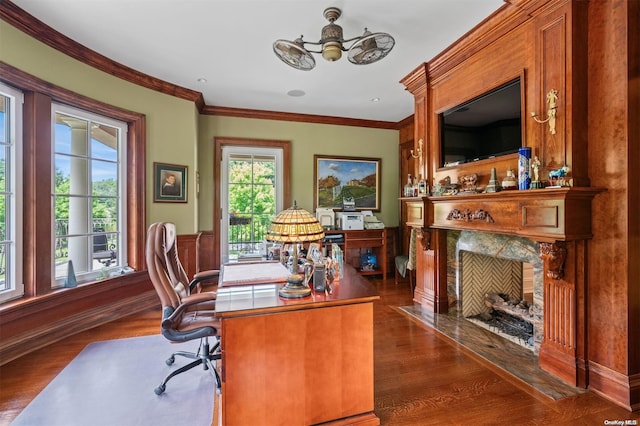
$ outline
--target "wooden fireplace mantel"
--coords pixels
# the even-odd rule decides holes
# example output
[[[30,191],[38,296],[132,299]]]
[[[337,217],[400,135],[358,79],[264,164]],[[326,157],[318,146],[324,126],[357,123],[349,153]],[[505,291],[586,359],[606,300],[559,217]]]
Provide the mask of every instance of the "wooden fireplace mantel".
[[[594,196],[604,190],[599,188],[581,187],[561,187],[521,191],[513,190],[490,193],[474,193],[445,196],[432,196],[424,197],[426,211],[425,218],[425,225],[430,228],[479,231],[521,236],[526,237],[538,242],[549,242],[591,239],[591,203]]]
[[[446,313],[448,309],[446,269],[446,230],[461,230],[504,234],[525,237],[539,243],[544,272],[544,335],[539,354],[539,364],[542,369],[574,385],[585,386],[587,374],[584,364],[584,331],[578,326],[584,319],[585,308],[583,304],[586,282],[584,269],[578,267],[586,256],[586,241],[592,237],[591,226],[591,204],[594,197],[604,189],[587,187],[562,187],[536,190],[515,190],[492,193],[475,193],[424,197],[425,221],[419,236],[423,250],[417,260],[420,279],[417,284],[414,297],[423,307],[436,313]]]

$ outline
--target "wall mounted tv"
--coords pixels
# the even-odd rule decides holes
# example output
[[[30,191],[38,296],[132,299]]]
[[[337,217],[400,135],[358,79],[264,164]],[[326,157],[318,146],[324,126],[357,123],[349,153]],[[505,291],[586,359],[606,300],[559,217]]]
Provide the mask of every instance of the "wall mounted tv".
[[[446,111],[440,114],[441,150],[442,156],[440,166],[451,166],[517,152],[522,145],[521,98],[521,90],[520,77],[494,89],[489,92]]]

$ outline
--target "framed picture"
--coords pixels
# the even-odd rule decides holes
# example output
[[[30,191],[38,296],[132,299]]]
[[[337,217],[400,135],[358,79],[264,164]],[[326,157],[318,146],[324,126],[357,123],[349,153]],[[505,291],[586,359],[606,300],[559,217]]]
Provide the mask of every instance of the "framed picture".
[[[381,158],[370,158],[314,155],[314,209],[321,208],[332,208],[348,210],[365,210],[380,211]]]
[[[154,163],[154,202],[166,202],[187,203],[187,166],[161,163]]]

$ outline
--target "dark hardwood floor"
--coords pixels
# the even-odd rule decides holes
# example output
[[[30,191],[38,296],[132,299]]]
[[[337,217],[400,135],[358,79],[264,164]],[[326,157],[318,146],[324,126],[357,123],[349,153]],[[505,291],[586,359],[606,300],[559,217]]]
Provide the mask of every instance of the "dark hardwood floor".
[[[435,331],[399,311],[396,307],[412,305],[407,281],[395,286],[392,278],[385,282],[374,280],[382,298],[374,308],[375,334],[375,410],[383,425],[604,425],[611,421],[640,420],[640,413],[632,413],[605,400],[590,392],[557,400],[551,399],[516,380],[508,374],[488,364]],[[20,412],[88,343],[94,341],[155,334],[159,332],[160,309],[152,309],[70,337],[41,350],[0,367],[0,425],[8,425]]]

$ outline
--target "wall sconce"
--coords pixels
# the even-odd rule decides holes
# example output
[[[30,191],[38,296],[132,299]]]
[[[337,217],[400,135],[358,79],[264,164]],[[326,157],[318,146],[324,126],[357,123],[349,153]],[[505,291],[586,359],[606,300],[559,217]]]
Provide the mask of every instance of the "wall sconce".
[[[557,107],[558,93],[557,89],[552,89],[546,94],[547,102],[549,106],[547,113],[547,119],[543,120],[538,119],[536,112],[531,112],[531,117],[537,122],[542,124],[549,122],[549,130],[551,134],[556,135],[556,128],[555,124],[556,120],[556,111]]]
[[[422,161],[423,151],[423,141],[421,138],[418,143],[419,145],[417,152],[417,154],[414,154],[414,152],[413,148],[410,152],[411,156],[414,158],[420,158],[420,162]]]

